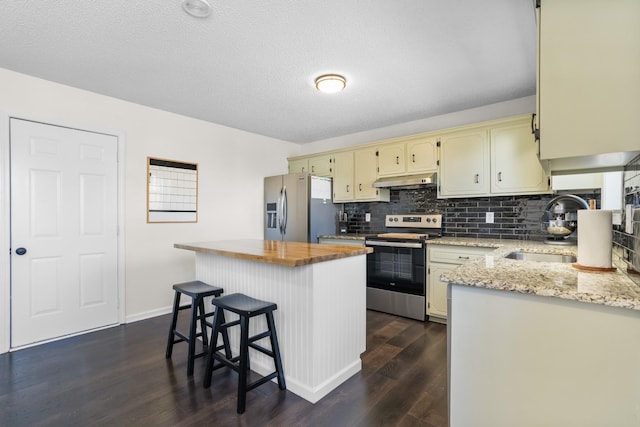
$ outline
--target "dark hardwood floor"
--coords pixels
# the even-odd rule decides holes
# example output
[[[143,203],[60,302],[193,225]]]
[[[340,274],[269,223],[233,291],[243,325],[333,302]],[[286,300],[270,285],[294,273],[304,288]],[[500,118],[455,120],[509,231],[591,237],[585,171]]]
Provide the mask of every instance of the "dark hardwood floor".
[[[186,344],[175,344],[172,359],[166,360],[164,356],[169,320],[168,315],[100,331],[6,354],[0,356],[0,426],[8,426],[198,426],[439,426],[447,426],[446,326],[430,322],[420,322],[376,312],[367,311],[367,351],[362,355],[363,369],[320,401],[314,405],[287,391],[280,391],[274,382],[263,385],[247,394],[247,411],[242,415],[236,415],[237,374],[227,369],[215,370],[211,389],[202,389],[204,358],[197,359],[193,378],[186,377]]]

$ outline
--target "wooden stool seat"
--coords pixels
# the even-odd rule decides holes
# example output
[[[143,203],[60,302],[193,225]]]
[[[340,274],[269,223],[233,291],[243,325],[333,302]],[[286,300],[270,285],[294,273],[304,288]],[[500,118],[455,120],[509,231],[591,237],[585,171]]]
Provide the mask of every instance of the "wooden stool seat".
[[[226,366],[239,373],[237,408],[237,413],[241,414],[245,412],[246,404],[246,392],[277,377],[278,385],[281,390],[285,390],[286,386],[273,315],[273,311],[277,309],[277,304],[256,299],[239,293],[216,298],[212,302],[216,307],[212,329],[212,342],[217,339],[218,333],[226,333],[228,328],[240,325],[240,344],[239,355],[234,357],[225,347],[225,356],[212,346],[209,348],[203,385],[207,389],[211,384],[212,371],[222,366]],[[259,379],[252,383],[247,384],[247,372],[249,368],[248,350],[250,347],[274,359],[275,370],[270,374]],[[249,318],[265,314],[267,323],[267,331],[249,337]],[[226,323],[224,312],[226,310],[238,315],[240,319]],[[269,337],[271,346],[270,350],[254,342],[258,340]],[[220,363],[215,365],[216,360]]]
[[[207,326],[212,327],[212,323],[206,321],[207,318],[214,316],[214,311],[206,312],[204,306],[204,297],[219,297],[223,292],[223,288],[210,285],[200,281],[192,281],[183,283],[172,285],[175,292],[172,317],[168,338],[165,358],[171,358],[174,343],[187,342],[189,346],[188,350],[187,375],[189,376],[193,375],[194,365],[194,359],[203,356],[207,354],[208,342]],[[176,329],[179,311],[187,309],[191,310],[189,334],[187,336]],[[195,350],[196,338],[201,337],[203,345],[203,352],[195,354]],[[191,298],[191,303],[186,305],[180,305],[181,294],[183,294]],[[228,348],[229,345],[226,333],[223,336],[223,347]],[[200,321],[200,332],[197,332],[197,325]]]

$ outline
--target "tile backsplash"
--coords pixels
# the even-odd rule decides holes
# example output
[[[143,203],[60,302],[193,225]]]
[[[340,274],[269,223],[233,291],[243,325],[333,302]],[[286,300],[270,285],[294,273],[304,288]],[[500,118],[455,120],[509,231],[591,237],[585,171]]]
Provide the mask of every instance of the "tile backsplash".
[[[541,226],[541,220],[547,203],[555,196],[554,194],[542,195],[483,197],[448,199],[437,199],[436,187],[427,187],[415,190],[391,189],[390,202],[344,203],[344,210],[349,215],[348,232],[366,234],[384,231],[384,219],[386,214],[429,213],[441,213],[443,217],[443,236],[462,237],[509,239],[544,240],[548,235]],[[600,205],[600,191],[584,193],[573,193],[587,200],[595,199],[598,209]],[[494,223],[485,223],[485,212],[494,212]],[[365,222],[365,213],[371,213],[371,222]]]

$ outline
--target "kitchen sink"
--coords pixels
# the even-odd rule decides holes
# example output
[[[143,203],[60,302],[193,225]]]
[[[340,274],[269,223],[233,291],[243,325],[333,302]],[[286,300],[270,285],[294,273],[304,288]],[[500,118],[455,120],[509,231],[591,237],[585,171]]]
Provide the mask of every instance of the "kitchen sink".
[[[545,253],[538,253],[518,251],[514,251],[506,255],[505,258],[524,261],[550,262],[567,263],[572,263],[577,261],[576,257],[572,255],[568,255]]]

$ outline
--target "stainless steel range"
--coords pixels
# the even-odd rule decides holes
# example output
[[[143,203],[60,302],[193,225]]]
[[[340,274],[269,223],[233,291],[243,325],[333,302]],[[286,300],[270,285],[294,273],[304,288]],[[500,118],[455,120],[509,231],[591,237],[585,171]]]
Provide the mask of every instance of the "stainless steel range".
[[[420,215],[387,215],[385,219],[386,233],[367,238],[365,242],[366,246],[374,248],[374,252],[367,256],[367,308],[424,321],[426,317],[426,245],[428,240],[442,235],[442,215],[438,214]]]

